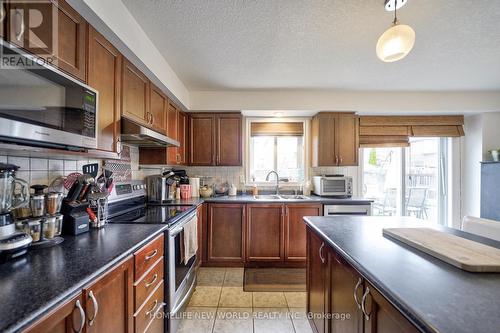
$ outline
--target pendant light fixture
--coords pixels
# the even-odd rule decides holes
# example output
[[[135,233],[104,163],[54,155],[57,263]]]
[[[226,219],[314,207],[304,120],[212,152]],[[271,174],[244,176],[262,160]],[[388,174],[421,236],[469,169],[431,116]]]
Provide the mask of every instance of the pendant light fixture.
[[[376,47],[376,52],[379,59],[385,62],[394,62],[402,59],[407,56],[414,46],[415,40],[415,31],[410,26],[398,24],[397,15],[397,10],[406,4],[407,0],[385,0],[385,9],[389,11],[394,11],[394,16],[393,25],[382,34],[378,40]]]

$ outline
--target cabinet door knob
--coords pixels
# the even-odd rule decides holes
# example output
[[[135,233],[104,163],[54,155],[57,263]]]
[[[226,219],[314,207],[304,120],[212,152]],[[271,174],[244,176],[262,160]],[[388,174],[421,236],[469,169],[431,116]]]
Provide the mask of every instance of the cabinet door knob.
[[[73,331],[79,333],[81,333],[84,327],[85,321],[85,313],[80,302],[80,300],[77,300],[75,304],[75,308],[77,308],[79,312],[80,318],[80,325],[78,329],[74,329],[74,327],[73,326]]]
[[[364,315],[366,321],[369,321],[370,319],[371,312],[369,313],[366,312],[366,308],[365,305],[367,296],[371,293],[370,292],[369,287],[367,287],[362,297],[361,305],[362,311]]]
[[[98,313],[99,308],[98,303],[93,293],[93,291],[90,291],[89,294],[90,299],[92,300],[94,311],[92,319],[89,318],[89,326],[91,326],[94,324],[96,317]]]
[[[325,245],[325,243],[323,242],[320,247],[319,250],[319,254],[321,261],[324,264],[325,263],[325,259],[322,254],[322,251]]]
[[[338,157],[339,156],[335,155],[335,164],[338,165],[339,164],[338,161]]]
[[[340,164],[344,163],[343,162],[343,159],[341,155],[340,157]]]
[[[360,278],[359,278],[357,283],[354,289],[354,294],[353,294],[355,302],[359,310],[360,308],[361,310],[361,305],[358,300],[357,295],[358,288],[360,287],[362,283],[362,279]]]
[[[6,16],[6,12],[5,5],[3,1],[1,1],[0,6],[0,24],[4,20]]]
[[[17,41],[21,41],[21,39],[25,31],[25,26],[24,17],[22,11],[18,9],[17,8],[15,12],[16,18],[16,23],[19,16],[21,20],[19,26],[19,32],[17,32],[15,36]]]

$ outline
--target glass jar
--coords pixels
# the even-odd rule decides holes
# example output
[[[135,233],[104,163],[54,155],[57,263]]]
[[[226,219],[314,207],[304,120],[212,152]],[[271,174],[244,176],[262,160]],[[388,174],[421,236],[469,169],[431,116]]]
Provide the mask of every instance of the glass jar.
[[[41,194],[36,194],[38,195],[32,195],[30,200],[30,204],[31,210],[33,217],[40,217],[44,215],[45,213],[45,195]]]
[[[43,235],[44,239],[50,239],[54,238],[55,234],[55,229],[56,217],[54,216],[47,216],[43,222]]]
[[[46,213],[50,215],[54,215],[58,213],[59,213],[60,210],[63,197],[63,194],[59,192],[51,192],[47,194],[46,199]]]
[[[63,215],[61,214],[56,214],[55,217],[55,236],[60,236],[62,232]]]
[[[30,219],[32,220],[28,220],[27,225],[28,223],[29,233],[34,241],[32,242],[37,242],[40,240],[41,236],[41,219]]]

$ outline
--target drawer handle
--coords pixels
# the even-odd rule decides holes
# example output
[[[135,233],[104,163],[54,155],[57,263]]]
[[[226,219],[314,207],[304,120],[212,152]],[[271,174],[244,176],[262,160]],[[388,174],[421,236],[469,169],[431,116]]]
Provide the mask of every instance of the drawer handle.
[[[158,254],[158,249],[155,249],[153,252],[145,257],[145,261],[148,261],[154,257]]]
[[[89,320],[89,326],[91,326],[94,324],[96,316],[97,316],[99,308],[98,305],[98,303],[93,293],[93,291],[90,291],[89,294],[90,299],[92,300],[94,309],[94,313],[92,319]]]
[[[359,310],[360,308],[361,310],[361,305],[358,300],[357,295],[357,291],[359,287],[360,287],[362,283],[362,279],[360,278],[359,278],[357,283],[354,289],[354,294],[353,294],[355,302]]]
[[[79,310],[80,318],[80,327],[76,331],[73,327],[73,331],[79,333],[81,333],[83,329],[85,322],[85,313],[80,302],[80,300],[77,300],[75,304],[75,307]]]
[[[149,282],[145,284],[145,287],[148,288],[156,282],[158,277],[158,274],[154,274],[153,279]]]
[[[361,303],[362,311],[365,317],[365,320],[368,321],[370,320],[371,310],[369,314],[368,312],[367,314],[365,306],[366,301],[366,297],[368,296],[370,292],[369,287],[367,287],[364,294],[363,295]]]
[[[150,310],[146,311],[145,315],[147,316],[151,316],[150,315],[155,309],[158,304],[158,300],[155,300],[153,304],[153,305]]]
[[[319,250],[319,254],[321,261],[324,264],[325,263],[325,259],[322,254],[322,251],[325,245],[325,243],[323,242],[320,247]]]

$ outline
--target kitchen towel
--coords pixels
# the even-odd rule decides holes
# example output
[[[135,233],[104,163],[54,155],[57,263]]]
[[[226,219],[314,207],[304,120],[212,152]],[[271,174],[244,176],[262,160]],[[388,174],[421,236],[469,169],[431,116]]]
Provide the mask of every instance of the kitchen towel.
[[[181,259],[183,258],[185,264],[195,255],[198,249],[197,230],[197,219],[196,214],[190,221],[185,224],[183,228],[182,235],[183,246],[181,246]]]

